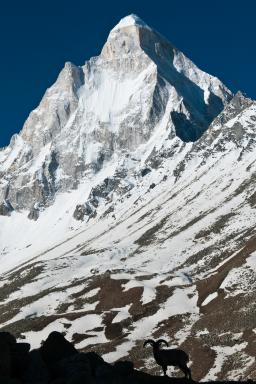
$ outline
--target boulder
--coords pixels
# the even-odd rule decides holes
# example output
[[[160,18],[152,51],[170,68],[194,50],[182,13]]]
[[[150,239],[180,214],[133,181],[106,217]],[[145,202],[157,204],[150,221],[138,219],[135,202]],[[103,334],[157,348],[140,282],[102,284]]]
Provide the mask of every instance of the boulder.
[[[74,355],[78,353],[74,346],[68,341],[65,338],[61,333],[55,331],[51,333],[50,334],[46,340],[45,340],[40,348],[40,352],[44,361],[48,367],[52,367],[55,364],[61,360],[69,357]]]

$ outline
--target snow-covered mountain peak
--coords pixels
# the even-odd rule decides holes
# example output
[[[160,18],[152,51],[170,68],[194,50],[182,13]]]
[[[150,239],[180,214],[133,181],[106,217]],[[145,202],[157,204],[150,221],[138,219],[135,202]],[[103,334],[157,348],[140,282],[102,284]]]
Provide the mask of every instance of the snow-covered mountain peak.
[[[121,19],[119,23],[113,28],[111,32],[113,32],[119,30],[119,29],[128,27],[133,26],[145,28],[151,30],[151,29],[141,18],[134,14],[131,14]]]
[[[76,188],[83,182],[88,182],[88,177],[98,173],[111,163],[111,171],[113,176],[127,154],[133,153],[133,157],[145,163],[153,150],[172,146],[171,140],[177,136],[183,141],[194,141],[201,136],[231,97],[231,92],[217,79],[202,71],[162,36],[148,27],[137,16],[131,15],[122,20],[111,32],[99,56],[91,59],[82,67],[67,62],[55,82],[46,92],[40,104],[29,116],[17,140],[2,152],[0,158],[1,175],[0,188],[0,202],[8,199],[16,210],[33,209],[34,205],[46,207],[52,204],[57,194]],[[135,172],[136,163],[132,161],[124,172]]]
[[[106,43],[103,48],[101,56],[102,56],[106,59],[120,59],[123,57],[138,55],[147,55],[153,60],[158,56],[157,61],[162,56],[168,60],[172,61],[173,57],[172,51],[174,47],[167,39],[151,28],[142,20],[137,16],[132,14],[122,19],[110,32]]]

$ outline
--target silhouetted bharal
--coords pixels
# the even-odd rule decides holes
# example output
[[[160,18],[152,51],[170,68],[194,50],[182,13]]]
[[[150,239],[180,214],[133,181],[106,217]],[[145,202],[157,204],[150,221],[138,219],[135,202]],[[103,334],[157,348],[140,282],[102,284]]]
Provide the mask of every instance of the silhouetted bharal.
[[[168,346],[168,342],[163,339],[160,339],[156,341],[150,339],[145,341],[143,345],[145,347],[149,343],[153,348],[153,353],[156,363],[162,367],[164,374],[166,377],[167,366],[176,366],[180,368],[185,375],[185,378],[192,379],[190,370],[187,366],[188,360],[189,362],[189,357],[186,352],[180,349],[160,349],[160,346],[162,343]]]

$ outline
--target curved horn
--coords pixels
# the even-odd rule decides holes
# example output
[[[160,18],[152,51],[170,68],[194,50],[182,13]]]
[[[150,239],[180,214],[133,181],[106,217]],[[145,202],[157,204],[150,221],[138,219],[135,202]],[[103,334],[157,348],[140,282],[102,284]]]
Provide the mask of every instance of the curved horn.
[[[168,342],[167,341],[163,339],[160,339],[156,341],[156,342],[158,346],[162,343],[166,345],[168,348]]]
[[[145,341],[143,345],[144,348],[147,344],[150,344],[152,347],[155,343],[155,341],[151,339],[149,339]]]

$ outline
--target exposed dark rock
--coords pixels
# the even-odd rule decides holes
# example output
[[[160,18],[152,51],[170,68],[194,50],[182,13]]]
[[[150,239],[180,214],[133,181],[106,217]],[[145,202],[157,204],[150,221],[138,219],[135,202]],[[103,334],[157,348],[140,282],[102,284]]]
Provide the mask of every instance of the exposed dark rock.
[[[91,218],[95,217],[97,213],[96,209],[99,203],[99,199],[106,199],[106,201],[111,202],[112,198],[112,192],[114,191],[121,195],[122,195],[130,191],[134,186],[132,183],[127,182],[123,179],[127,174],[120,172],[116,172],[115,176],[111,178],[104,178],[103,182],[94,187],[91,191],[88,200],[83,204],[77,205],[75,210],[73,216],[76,220],[83,221],[86,217]],[[114,210],[110,207],[104,212],[103,217],[112,212]]]
[[[90,203],[93,207],[97,208],[99,204],[99,202],[97,198],[95,197],[91,198],[89,201],[89,205]]]
[[[114,207],[112,204],[110,207],[106,209],[107,210],[103,213],[102,217],[105,217],[111,213],[114,212]]]
[[[60,333],[55,331],[51,333],[50,334],[46,340],[40,348],[40,351],[43,359],[47,366],[50,367],[52,366],[59,361],[74,355],[78,353],[74,346],[66,340],[64,336]]]
[[[9,201],[6,200],[0,204],[0,215],[3,216],[10,216],[11,213],[14,209]]]
[[[33,209],[32,207],[27,217],[31,220],[32,220],[36,221],[39,217],[39,213],[40,213],[39,209],[33,207]]]
[[[95,217],[96,215],[96,211],[87,203],[81,205],[77,205],[75,210],[73,214],[73,216],[76,220],[83,221],[85,218],[86,215],[89,218]]]
[[[141,176],[143,177],[150,173],[151,171],[151,169],[149,168],[145,168],[141,170]]]
[[[90,196],[90,198],[98,198],[96,197],[102,198],[106,198],[110,192],[117,188],[120,182],[120,179],[118,178],[105,178],[103,182],[92,189]]]

